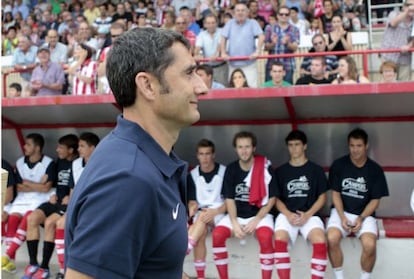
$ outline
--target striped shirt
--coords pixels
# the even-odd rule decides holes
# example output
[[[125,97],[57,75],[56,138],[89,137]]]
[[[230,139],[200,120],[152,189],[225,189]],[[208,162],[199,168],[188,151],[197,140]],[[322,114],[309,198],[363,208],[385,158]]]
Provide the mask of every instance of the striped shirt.
[[[73,81],[73,85],[72,94],[75,95],[92,95],[96,94],[96,84],[95,86],[97,71],[97,64],[96,62],[89,59],[84,62],[81,67],[79,71],[80,75],[85,76],[92,78],[92,82],[88,84],[81,80],[75,75]]]

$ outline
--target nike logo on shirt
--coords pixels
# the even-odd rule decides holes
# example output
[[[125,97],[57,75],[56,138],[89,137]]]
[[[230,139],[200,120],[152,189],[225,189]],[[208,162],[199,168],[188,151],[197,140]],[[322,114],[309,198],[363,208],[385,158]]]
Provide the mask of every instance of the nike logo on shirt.
[[[176,208],[172,210],[172,216],[174,220],[176,220],[178,216],[178,210],[180,205],[181,204],[177,203]]]

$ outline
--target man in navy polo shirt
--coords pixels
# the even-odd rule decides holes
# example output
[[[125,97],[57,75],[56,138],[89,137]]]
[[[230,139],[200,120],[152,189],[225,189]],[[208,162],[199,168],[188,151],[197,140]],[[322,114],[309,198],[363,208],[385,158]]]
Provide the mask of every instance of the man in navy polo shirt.
[[[207,88],[195,71],[196,63],[189,51],[191,46],[182,36],[170,31],[151,28],[136,28],[123,34],[117,39],[108,55],[107,66],[107,75],[109,83],[118,105],[123,108],[123,114],[117,118],[117,125],[113,131],[103,139],[91,157],[73,193],[68,209],[65,235],[66,251],[65,260],[67,268],[65,278],[69,279],[92,278],[169,278],[176,279],[181,278],[184,259],[187,247],[187,215],[185,204],[186,164],[178,158],[172,150],[182,128],[196,122],[200,117],[197,107],[198,96],[207,92]]]

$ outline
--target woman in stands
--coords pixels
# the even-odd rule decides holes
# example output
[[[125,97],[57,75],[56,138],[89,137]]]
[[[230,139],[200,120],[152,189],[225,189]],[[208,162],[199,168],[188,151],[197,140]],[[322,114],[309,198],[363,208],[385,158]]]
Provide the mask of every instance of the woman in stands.
[[[92,61],[93,49],[84,43],[80,43],[82,44],[77,45],[74,52],[74,57],[76,61],[68,70],[68,74],[70,74],[73,79],[72,82],[72,95],[91,95],[96,94],[96,88],[95,84],[97,72],[97,62]]]
[[[229,84],[229,88],[247,88],[249,87],[245,74],[242,69],[238,68],[236,68],[231,74]]]
[[[332,81],[332,84],[348,84],[365,83],[369,83],[370,81],[364,76],[359,74],[358,71],[355,60],[353,58],[349,56],[344,56],[346,57],[342,57],[339,61],[338,72],[337,78]]]
[[[351,33],[346,31],[343,26],[343,21],[342,16],[338,15],[334,15],[331,22],[333,30],[329,33],[328,38],[328,49],[331,51],[348,51],[352,50],[352,38]],[[341,54],[343,55],[337,55],[338,59],[346,55]]]
[[[397,64],[391,61],[385,61],[381,64],[380,69],[380,73],[382,76],[381,82],[387,82],[387,83],[391,82],[395,82],[397,79],[398,72],[398,68]]]

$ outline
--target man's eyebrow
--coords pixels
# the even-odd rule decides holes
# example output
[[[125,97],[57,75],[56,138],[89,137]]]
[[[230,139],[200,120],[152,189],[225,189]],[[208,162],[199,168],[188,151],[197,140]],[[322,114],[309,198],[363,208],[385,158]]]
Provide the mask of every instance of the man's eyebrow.
[[[197,65],[195,64],[193,64],[184,69],[185,74],[186,73],[193,72],[197,67]]]

